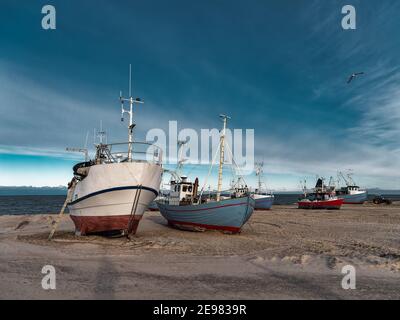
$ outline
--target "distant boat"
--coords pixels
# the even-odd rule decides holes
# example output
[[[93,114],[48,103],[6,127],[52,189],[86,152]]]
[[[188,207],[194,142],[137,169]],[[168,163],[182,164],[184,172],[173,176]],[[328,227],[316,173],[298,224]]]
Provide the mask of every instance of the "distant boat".
[[[133,136],[132,107],[134,103],[143,103],[138,99],[131,98],[125,99],[120,96],[122,115],[127,112],[130,117],[128,128],[128,143],[104,144],[101,137],[100,143],[96,145],[96,154],[93,160],[78,163],[73,167],[74,177],[70,184],[69,189],[70,200],[68,206],[71,218],[74,222],[77,234],[82,235],[93,233],[115,231],[125,234],[134,234],[145,210],[158,194],[160,186],[162,173],[162,152],[158,147],[145,143],[133,142]],[[128,101],[130,105],[129,111],[125,111],[123,107],[124,101]]]
[[[258,187],[255,191],[253,195],[253,197],[255,200],[255,209],[258,210],[270,210],[274,202],[274,198],[275,198],[272,192],[268,192],[262,188],[262,181],[263,171],[263,163],[260,163],[256,165],[256,175],[258,178]]]
[[[255,201],[255,209],[258,210],[270,210],[274,202],[275,198],[274,194],[262,193],[259,192],[252,195]]]
[[[329,197],[331,198],[323,199],[314,199],[310,198],[301,200],[298,203],[299,210],[300,209],[340,209],[343,203],[343,199],[335,198]]]
[[[224,197],[221,193],[222,179],[222,170],[224,159],[224,141],[226,128],[227,116],[221,115],[224,125],[221,133],[219,149],[220,153],[220,158],[218,176],[218,188],[216,194],[208,192],[208,197],[203,197],[204,185],[199,195],[198,190],[199,183],[197,177],[194,183],[190,182],[185,176],[180,177],[179,181],[171,181],[170,185],[171,189],[168,197],[157,202],[161,215],[167,220],[169,225],[181,229],[194,231],[219,230],[231,233],[236,233],[240,232],[244,224],[248,221],[252,214],[255,206],[255,201],[251,196],[247,188],[238,188],[233,192]]]
[[[149,211],[157,211],[159,210],[156,202],[155,201],[154,199],[149,205],[148,208]]]
[[[158,196],[149,204],[148,209],[150,211],[159,211],[159,209],[157,205],[156,201],[163,199],[167,196],[169,191],[168,191],[164,189],[160,189]],[[166,170],[162,170],[165,172],[166,172]]]
[[[346,177],[342,172],[338,172],[338,177],[339,177],[338,181],[339,183],[341,177],[347,185],[335,191],[338,197],[343,199],[345,204],[362,204],[367,201],[368,197],[368,193],[367,190],[363,190],[358,186],[356,184],[352,178],[352,174],[351,173],[347,173]]]
[[[318,178],[317,182],[313,192],[308,194],[305,191],[304,198],[298,201],[298,209],[340,209],[344,201],[343,199],[336,197],[335,192],[335,187],[328,187],[324,185],[322,178]]]

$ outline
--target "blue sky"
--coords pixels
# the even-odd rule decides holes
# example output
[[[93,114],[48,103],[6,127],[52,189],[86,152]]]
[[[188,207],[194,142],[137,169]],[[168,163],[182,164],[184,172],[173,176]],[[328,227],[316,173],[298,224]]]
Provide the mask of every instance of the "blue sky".
[[[147,102],[136,112],[137,136],[141,141],[150,128],[167,128],[169,120],[177,120],[180,128],[219,128],[218,113],[228,113],[232,118],[230,128],[255,128],[256,158],[265,162],[265,171],[270,187],[276,189],[295,189],[300,178],[335,175],[337,170],[354,169],[358,183],[365,187],[400,188],[400,40],[398,36],[400,3],[396,1],[314,1],[310,0],[286,1],[113,1],[6,1],[0,4],[0,185],[62,185],[70,179],[72,164],[79,158],[64,151],[66,146],[83,146],[86,136],[102,119],[110,142],[125,139],[126,131],[119,121],[118,95],[120,90],[127,91],[127,65],[133,63],[134,92]],[[57,12],[57,30],[45,32],[41,27],[41,7],[46,4],[55,5]],[[353,4],[357,11],[357,29],[344,31],[341,26],[341,7],[346,4]],[[348,85],[347,78],[354,71],[365,71],[365,75]],[[200,175],[205,171],[187,169]]]

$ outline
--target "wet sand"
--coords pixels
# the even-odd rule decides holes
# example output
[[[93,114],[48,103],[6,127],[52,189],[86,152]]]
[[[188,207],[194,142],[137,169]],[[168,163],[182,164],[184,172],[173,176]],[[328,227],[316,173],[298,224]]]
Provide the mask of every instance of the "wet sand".
[[[276,206],[270,211],[256,211],[240,235],[230,235],[212,231],[201,233],[182,231],[170,228],[158,212],[147,212],[140,223],[137,235],[129,241],[125,238],[106,238],[98,236],[78,237],[74,235],[72,222],[68,215],[64,216],[52,242],[46,240],[55,215],[0,216],[0,299],[227,299],[400,299],[400,204],[396,203],[390,206],[361,205],[346,205],[339,211],[301,211],[292,206]],[[56,290],[43,290],[41,286],[41,268],[48,263],[56,268]],[[341,286],[343,266],[349,264],[356,268],[356,290],[344,290]]]

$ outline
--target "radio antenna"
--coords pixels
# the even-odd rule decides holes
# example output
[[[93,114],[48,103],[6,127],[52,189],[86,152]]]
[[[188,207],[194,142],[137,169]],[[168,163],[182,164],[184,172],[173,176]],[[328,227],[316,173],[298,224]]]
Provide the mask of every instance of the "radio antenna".
[[[133,122],[133,106],[136,102],[136,104],[141,104],[145,103],[139,98],[135,98],[135,100],[132,96],[132,82],[131,78],[132,74],[131,67],[131,63],[129,66],[129,98],[125,98],[122,96],[122,92],[120,92],[121,112],[121,121],[125,120],[124,119],[124,115],[126,112],[129,116],[128,135],[128,161],[130,162],[132,159],[132,152],[133,134],[133,130],[135,126]],[[125,110],[124,107],[124,102],[129,102],[129,110]]]
[[[106,133],[103,129],[103,122],[104,121],[100,120],[100,130],[97,134],[99,138],[100,144],[103,144],[104,139],[104,137],[106,142]]]
[[[89,161],[88,149],[87,147],[89,135],[89,131],[87,131],[86,139],[84,148],[72,148],[68,147],[67,146],[66,151],[71,152],[76,152],[83,153],[85,157],[85,162]]]
[[[132,71],[131,64],[129,64],[129,97],[133,96],[132,95],[132,77],[131,79]]]
[[[87,132],[85,142],[84,148],[87,149],[88,147],[89,132],[88,130]]]

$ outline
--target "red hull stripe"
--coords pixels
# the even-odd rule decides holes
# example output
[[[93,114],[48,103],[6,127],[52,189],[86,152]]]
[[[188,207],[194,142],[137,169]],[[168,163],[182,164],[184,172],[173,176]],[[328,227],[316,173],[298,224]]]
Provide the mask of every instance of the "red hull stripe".
[[[118,187],[101,190],[87,195],[80,198],[69,203],[68,205],[73,205],[88,198],[101,194],[115,191],[124,190],[130,190],[141,189],[153,192],[156,196],[157,197],[158,196],[158,192],[154,189],[148,187],[142,186],[125,186],[121,187]]]
[[[123,230],[128,228],[131,217],[130,215],[125,215],[103,216],[78,216],[70,215],[70,216],[74,223],[77,230],[78,230],[83,234],[106,231],[119,230]],[[135,227],[136,228],[142,216],[133,216],[132,219],[134,224],[136,224]]]
[[[175,225],[179,225],[190,226],[199,227],[207,229],[216,230],[220,230],[232,232],[236,233],[240,231],[241,229],[242,228],[227,226],[223,226],[211,225],[203,224],[188,222],[184,222],[172,220],[168,220],[169,223]]]
[[[192,212],[208,210],[220,208],[227,207],[239,206],[243,205],[247,205],[247,202],[242,202],[244,203],[232,204],[224,205],[220,206],[212,207],[197,209],[188,209],[184,210],[170,209],[166,209],[167,211],[182,212]]]

